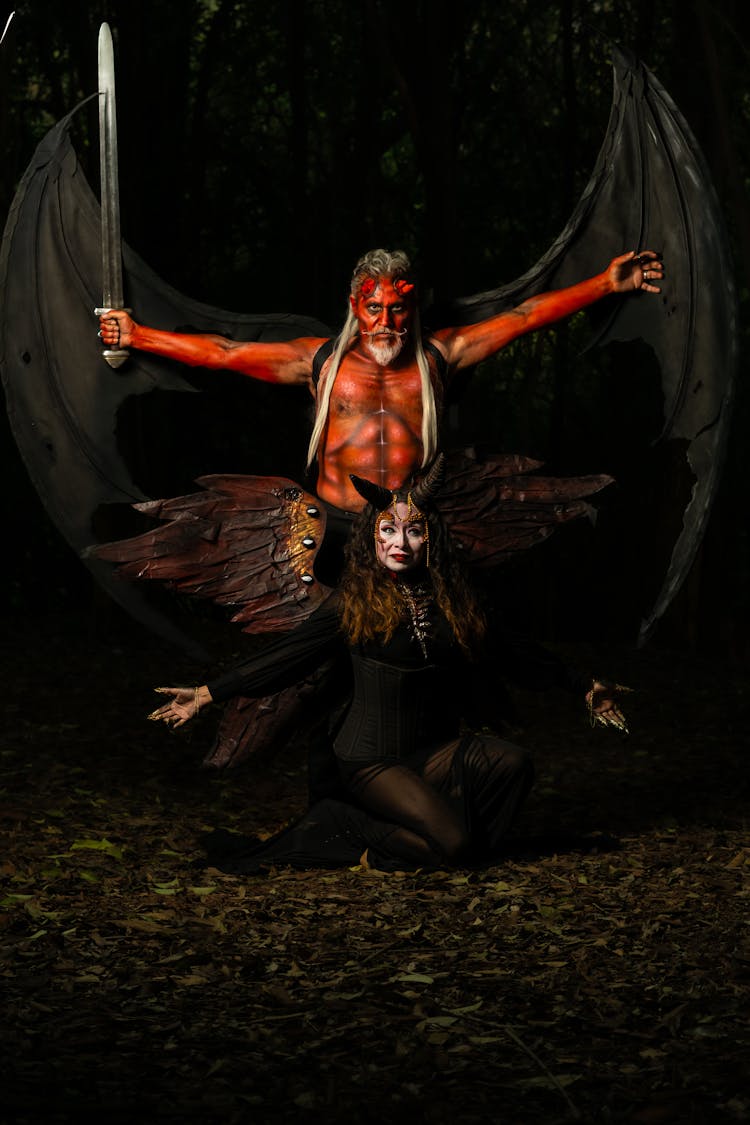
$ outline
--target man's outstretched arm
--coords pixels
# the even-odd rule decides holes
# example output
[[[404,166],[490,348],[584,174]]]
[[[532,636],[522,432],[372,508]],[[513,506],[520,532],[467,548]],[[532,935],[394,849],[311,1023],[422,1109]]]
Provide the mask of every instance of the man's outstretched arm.
[[[232,370],[266,382],[303,385],[311,383],[312,357],[324,339],[300,338],[283,342],[237,342],[217,335],[172,333],[137,324],[124,310],[110,310],[100,317],[100,337],[107,347],[135,348],[176,360],[190,366],[201,366],[206,368]]]
[[[654,282],[663,279],[663,265],[654,251],[631,251],[612,260],[607,269],[600,274],[570,287],[545,293],[532,297],[513,309],[473,325],[457,328],[446,328],[435,333],[433,337],[441,347],[451,368],[456,371],[474,365],[494,354],[517,337],[560,320],[608,295],[619,293],[624,294],[641,289],[655,294],[661,291]]]

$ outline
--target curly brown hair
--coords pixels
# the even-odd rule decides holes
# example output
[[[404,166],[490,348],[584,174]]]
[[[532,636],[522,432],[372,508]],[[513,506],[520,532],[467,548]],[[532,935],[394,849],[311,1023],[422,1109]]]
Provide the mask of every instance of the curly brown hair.
[[[374,547],[376,521],[380,514],[369,504],[356,521],[346,553],[346,564],[340,585],[342,629],[350,644],[379,640],[387,644],[404,615],[404,602],[389,571],[377,562]],[[436,514],[428,513],[427,520],[429,536],[429,571],[436,602],[463,651],[470,657],[476,655],[486,632],[486,618],[470,586],[442,522]]]

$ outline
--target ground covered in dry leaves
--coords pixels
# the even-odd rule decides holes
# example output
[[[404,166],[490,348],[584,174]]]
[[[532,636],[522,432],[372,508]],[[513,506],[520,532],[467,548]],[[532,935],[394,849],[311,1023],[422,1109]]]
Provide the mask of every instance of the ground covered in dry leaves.
[[[539,775],[508,860],[484,871],[384,875],[357,869],[237,878],[194,868],[200,831],[219,825],[253,831],[277,828],[304,800],[304,762],[299,751],[285,751],[272,768],[209,775],[199,767],[215,717],[202,718],[188,738],[145,722],[153,683],[195,678],[170,654],[125,627],[97,639],[72,622],[39,621],[10,627],[4,638],[2,773],[2,988],[0,1120],[11,1122],[423,1122],[429,1125],[584,1121],[682,1124],[750,1121],[748,846],[746,831],[748,679],[713,663],[659,651],[606,653],[607,671],[638,688],[630,700],[631,737],[592,731],[567,698],[520,696],[523,720],[514,737],[534,750]]]

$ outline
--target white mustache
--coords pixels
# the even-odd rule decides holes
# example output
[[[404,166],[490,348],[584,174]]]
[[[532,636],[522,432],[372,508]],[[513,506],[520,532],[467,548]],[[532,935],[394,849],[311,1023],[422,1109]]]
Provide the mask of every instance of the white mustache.
[[[365,331],[361,334],[372,337],[377,336],[402,337],[405,336],[408,330],[406,329],[400,331],[396,330],[380,329],[379,330]]]

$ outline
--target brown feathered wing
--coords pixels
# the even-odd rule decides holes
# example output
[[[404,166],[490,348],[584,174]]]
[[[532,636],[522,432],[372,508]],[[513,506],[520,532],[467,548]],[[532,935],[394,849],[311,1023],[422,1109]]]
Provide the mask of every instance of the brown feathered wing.
[[[179,592],[210,600],[233,611],[230,619],[250,634],[288,631],[306,619],[331,592],[314,577],[313,564],[325,531],[325,511],[314,496],[286,478],[233,475],[210,475],[199,478],[200,492],[169,499],[149,501],[133,505],[138,510],[163,522],[139,536],[89,548],[86,555],[116,563],[118,576],[128,579],[157,579]]]
[[[325,512],[317,499],[288,479],[234,475],[210,475],[197,479],[202,491],[185,496],[136,504],[134,508],[163,522],[151,530],[132,538],[88,548],[87,555],[116,564],[118,576],[125,579],[156,579],[185,594],[213,601],[232,610],[231,619],[249,633],[286,632],[306,619],[331,592],[313,576],[314,560],[325,531]],[[217,768],[230,767],[291,737],[299,722],[301,705],[317,692],[323,673],[322,668],[305,682],[265,698],[234,698],[224,709],[216,739],[204,763]]]
[[[574,477],[549,477],[535,474],[541,462],[519,455],[492,455],[481,461],[462,454],[451,454],[446,459],[445,478],[436,501],[441,516],[455,544],[468,563],[481,567],[490,567],[506,561],[514,554],[546,539],[561,524],[594,512],[585,499],[612,483],[612,477],[603,474]]]

